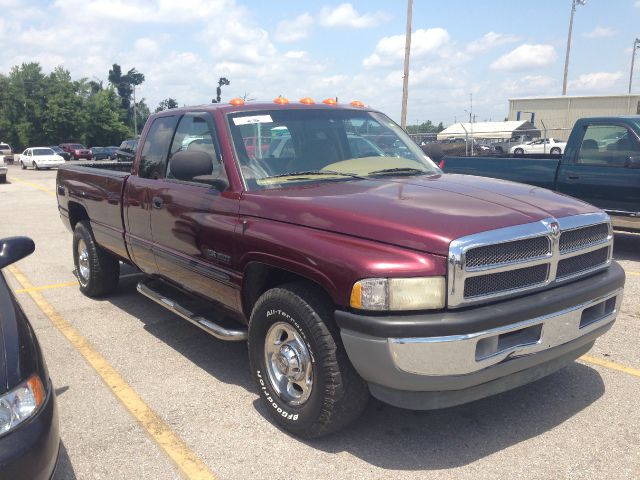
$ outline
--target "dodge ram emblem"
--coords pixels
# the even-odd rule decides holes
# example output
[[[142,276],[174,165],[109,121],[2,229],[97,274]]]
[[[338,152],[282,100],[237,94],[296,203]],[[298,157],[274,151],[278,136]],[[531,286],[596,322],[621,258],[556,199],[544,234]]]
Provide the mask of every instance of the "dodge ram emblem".
[[[554,222],[550,224],[550,226],[551,232],[554,237],[556,237],[558,236],[560,232],[560,228],[558,223],[556,222]]]

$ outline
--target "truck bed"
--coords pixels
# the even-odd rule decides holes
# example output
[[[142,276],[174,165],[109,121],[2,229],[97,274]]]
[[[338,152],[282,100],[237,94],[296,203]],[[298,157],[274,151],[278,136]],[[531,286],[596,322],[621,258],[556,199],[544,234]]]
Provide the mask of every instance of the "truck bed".
[[[128,162],[87,162],[79,164],[66,165],[58,170],[57,179],[57,191],[60,215],[64,218],[69,218],[69,212],[73,210],[83,210],[90,221],[95,238],[99,245],[124,259],[129,258],[124,239],[124,221],[122,211],[122,206],[124,189],[132,164]],[[68,226],[73,229],[73,224]]]
[[[523,157],[510,157],[480,156],[470,157],[448,156],[444,158],[441,164],[445,173],[455,173],[489,177],[507,180],[529,184],[550,189],[555,189],[556,176],[561,156],[554,156],[554,158],[538,158],[529,156]]]

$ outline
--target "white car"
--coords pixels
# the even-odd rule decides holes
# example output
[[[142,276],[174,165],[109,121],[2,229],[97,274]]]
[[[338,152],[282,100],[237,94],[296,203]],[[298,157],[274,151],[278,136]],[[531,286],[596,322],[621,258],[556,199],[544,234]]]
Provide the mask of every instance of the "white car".
[[[533,154],[563,154],[567,143],[553,138],[547,138],[545,139],[540,139],[533,141],[516,145],[510,148],[509,152],[516,155]]]
[[[8,168],[5,164],[3,155],[0,155],[0,183],[5,183],[7,174]]]
[[[57,167],[65,164],[64,158],[61,156],[56,154],[51,148],[45,147],[32,147],[26,149],[19,157],[19,162],[22,169],[26,169],[27,167],[31,167],[37,170],[39,169],[46,168]]]

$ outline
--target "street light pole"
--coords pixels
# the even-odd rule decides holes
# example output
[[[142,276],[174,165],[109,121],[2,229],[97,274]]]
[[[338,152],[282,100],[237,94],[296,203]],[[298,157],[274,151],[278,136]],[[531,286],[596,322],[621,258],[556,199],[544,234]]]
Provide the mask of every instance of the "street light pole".
[[[567,42],[565,62],[564,67],[564,71],[563,88],[562,95],[566,95],[567,87],[568,73],[568,69],[571,43],[574,14],[576,10],[576,5],[585,5],[587,0],[572,0],[572,4]]]
[[[404,130],[406,126],[408,92],[409,69],[412,21],[412,6],[413,0],[408,0],[407,11],[407,23],[406,27],[405,50],[404,64],[403,87],[402,101],[401,120],[401,126]]]
[[[634,68],[635,57],[636,51],[640,49],[640,39],[636,38],[634,41],[632,51],[631,65],[630,72],[629,86],[628,93],[631,94],[633,76]]]

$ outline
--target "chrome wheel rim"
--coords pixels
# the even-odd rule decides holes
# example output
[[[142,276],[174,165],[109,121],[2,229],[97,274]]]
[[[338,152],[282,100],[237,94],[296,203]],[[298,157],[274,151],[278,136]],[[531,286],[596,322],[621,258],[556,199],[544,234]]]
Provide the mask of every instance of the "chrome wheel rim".
[[[89,253],[84,240],[80,239],[77,246],[78,265],[77,270],[79,277],[80,282],[84,285],[88,282],[90,273]]]
[[[308,399],[311,393],[313,385],[313,371],[310,352],[299,333],[290,324],[283,322],[278,322],[270,327],[265,338],[265,362],[269,380],[272,387],[279,398],[288,404],[298,406],[304,404]]]

